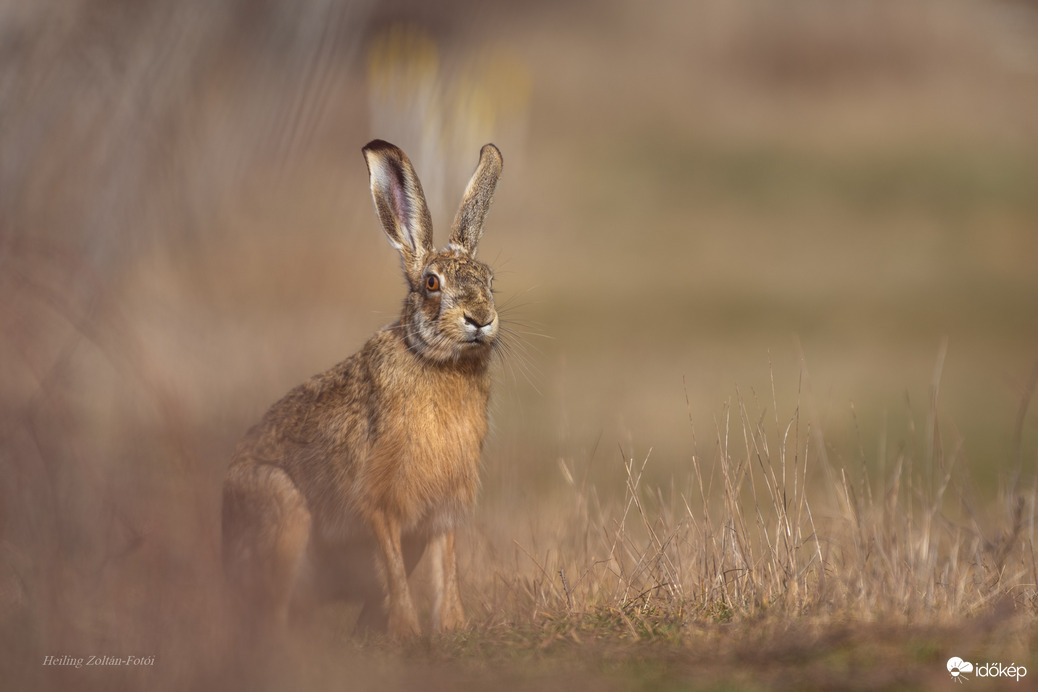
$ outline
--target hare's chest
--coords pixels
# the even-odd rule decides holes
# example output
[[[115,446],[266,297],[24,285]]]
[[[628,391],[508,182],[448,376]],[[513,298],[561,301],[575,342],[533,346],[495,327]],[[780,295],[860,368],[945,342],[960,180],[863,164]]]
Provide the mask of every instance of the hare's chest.
[[[413,420],[409,422],[405,446],[401,455],[402,472],[409,482],[430,488],[433,494],[448,494],[456,487],[478,482],[479,459],[487,428],[485,403],[455,401],[453,406],[443,408],[433,404],[422,410],[416,410]]]
[[[392,508],[407,528],[445,529],[458,523],[474,505],[479,485],[480,454],[487,431],[487,395],[471,387],[457,389],[428,387],[422,392],[414,391],[398,410],[399,415],[385,421],[369,468],[370,476],[379,487],[383,505]]]
[[[397,426],[396,434],[411,456],[441,459],[443,464],[452,458],[460,461],[478,455],[487,431],[488,388],[483,378],[466,376],[460,373],[436,373],[427,375],[413,390],[400,392],[399,418],[393,423]]]

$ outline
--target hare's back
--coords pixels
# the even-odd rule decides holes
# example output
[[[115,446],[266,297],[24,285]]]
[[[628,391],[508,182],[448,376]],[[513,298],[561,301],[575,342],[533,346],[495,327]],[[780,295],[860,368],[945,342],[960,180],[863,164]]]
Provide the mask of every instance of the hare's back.
[[[266,463],[292,470],[297,466],[320,458],[329,459],[341,454],[346,448],[358,451],[364,447],[364,430],[371,387],[362,375],[363,367],[358,354],[315,376],[291,390],[271,406],[258,424],[248,432],[236,451],[234,463],[243,462]],[[298,481],[299,475],[291,473]]]

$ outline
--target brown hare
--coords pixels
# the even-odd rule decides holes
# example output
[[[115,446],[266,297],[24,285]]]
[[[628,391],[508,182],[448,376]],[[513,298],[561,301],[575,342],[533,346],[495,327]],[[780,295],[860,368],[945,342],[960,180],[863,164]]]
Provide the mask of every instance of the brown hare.
[[[432,611],[432,630],[443,631],[465,623],[458,583],[454,530],[473,508],[479,484],[480,452],[486,435],[491,357],[498,343],[499,321],[491,288],[492,270],[474,257],[502,167],[501,153],[491,144],[484,146],[453,223],[447,248],[435,251],[430,216],[420,182],[403,150],[377,139],[364,147],[376,213],[391,244],[400,252],[408,289],[400,319],[376,333],[356,354],[290,391],[249,431],[236,449],[223,489],[223,560],[231,592],[257,616],[284,623],[295,605],[333,597],[363,601],[358,630],[387,629],[398,639],[421,633],[408,582],[410,572],[428,546],[431,553],[435,599]]]

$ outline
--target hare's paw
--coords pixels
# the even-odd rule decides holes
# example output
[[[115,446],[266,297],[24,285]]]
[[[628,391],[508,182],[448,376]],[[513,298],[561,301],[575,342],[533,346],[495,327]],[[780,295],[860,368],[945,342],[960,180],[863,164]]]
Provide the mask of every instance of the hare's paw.
[[[398,640],[406,640],[416,638],[420,636],[421,632],[416,612],[413,607],[407,608],[395,608],[391,609],[388,625],[388,632],[391,637]]]
[[[459,600],[455,599],[444,603],[442,612],[440,614],[436,629],[437,632],[446,632],[463,628],[466,624],[464,612]]]

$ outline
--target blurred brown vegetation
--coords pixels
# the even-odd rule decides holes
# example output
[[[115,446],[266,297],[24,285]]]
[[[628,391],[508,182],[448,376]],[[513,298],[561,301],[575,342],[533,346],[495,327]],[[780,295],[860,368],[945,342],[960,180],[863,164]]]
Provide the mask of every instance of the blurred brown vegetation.
[[[1033,528],[1038,416],[1031,405],[1038,359],[1038,6],[1033,1],[452,2],[9,0],[0,3],[0,674],[17,688],[180,689],[228,685],[219,583],[219,487],[235,441],[276,396],[356,350],[380,326],[394,319],[402,295],[395,255],[385,244],[371,208],[360,147],[374,136],[411,153],[442,232],[483,141],[495,140],[505,155],[505,171],[481,252],[498,269],[498,288],[522,337],[500,369],[485,487],[470,541],[470,571],[489,564],[473,611],[513,621],[563,605],[570,588],[528,586],[597,552],[561,554],[576,487],[593,489],[603,506],[624,506],[629,464],[652,450],[643,489],[689,480],[693,455],[717,474],[731,452],[714,439],[739,400],[765,402],[759,415],[780,428],[798,411],[809,414],[820,452],[835,468],[858,468],[849,486],[889,488],[891,469],[904,457],[920,460],[911,473],[926,490],[917,509],[944,516],[931,491],[945,479],[960,490],[948,515],[976,520],[975,538]],[[161,667],[86,672],[39,665],[44,655],[157,656]],[[381,660],[363,674],[408,687],[425,669],[396,672]],[[492,589],[520,543],[535,559],[516,558],[514,574],[531,576]],[[611,536],[616,518],[578,496]],[[387,72],[376,60],[380,45],[400,66]],[[853,505],[830,497],[835,516]],[[1026,490],[1026,505],[1017,518],[1015,497]],[[943,458],[952,471],[924,465]]]

